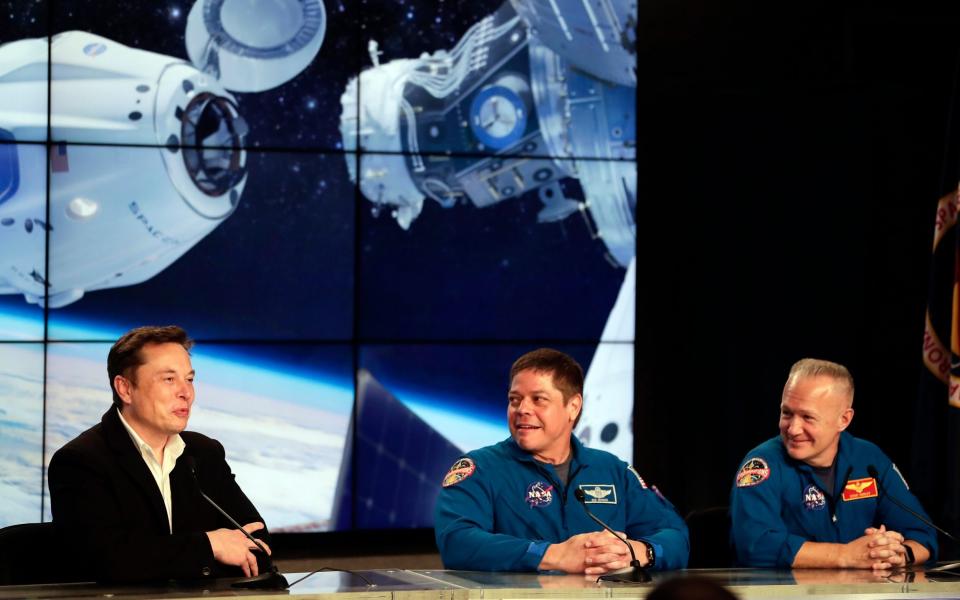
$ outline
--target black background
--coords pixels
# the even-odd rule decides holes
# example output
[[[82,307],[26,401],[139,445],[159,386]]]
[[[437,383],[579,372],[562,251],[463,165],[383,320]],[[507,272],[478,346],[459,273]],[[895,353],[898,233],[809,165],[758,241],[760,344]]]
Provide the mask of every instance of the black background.
[[[852,434],[877,442],[910,478],[913,413],[922,375],[921,347],[936,202],[956,184],[956,129],[952,122],[958,51],[959,6],[898,2],[813,2],[773,8],[761,2],[657,1],[640,3],[638,94],[639,146],[638,269],[636,463],[642,474],[670,497],[681,512],[727,503],[732,478],[746,451],[776,433],[780,392],[791,363],[809,355],[849,365],[857,386]]]

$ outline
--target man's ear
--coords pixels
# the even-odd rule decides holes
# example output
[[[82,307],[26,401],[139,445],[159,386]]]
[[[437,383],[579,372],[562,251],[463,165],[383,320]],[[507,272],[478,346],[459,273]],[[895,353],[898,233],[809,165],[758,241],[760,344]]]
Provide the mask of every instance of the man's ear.
[[[571,423],[576,420],[582,409],[582,405],[583,399],[581,394],[576,394],[567,401],[566,406]]]
[[[850,424],[854,415],[854,410],[851,406],[843,410],[840,415],[840,425],[839,430],[844,431]]]
[[[121,375],[115,375],[113,382],[113,388],[120,397],[124,404],[131,404],[131,382],[125,377]]]

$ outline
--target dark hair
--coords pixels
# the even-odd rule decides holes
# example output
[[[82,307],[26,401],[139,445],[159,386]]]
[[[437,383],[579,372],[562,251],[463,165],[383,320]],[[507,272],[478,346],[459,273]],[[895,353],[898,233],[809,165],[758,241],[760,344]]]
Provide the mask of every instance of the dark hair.
[[[145,346],[149,344],[178,343],[188,352],[192,347],[193,342],[183,328],[173,325],[168,326],[145,326],[132,329],[119,338],[109,351],[107,365],[109,381],[113,396],[113,403],[118,408],[122,408],[122,401],[114,386],[114,378],[120,374],[135,383],[135,369],[145,363],[140,350]]]
[[[539,348],[523,355],[514,362],[510,371],[510,384],[512,384],[514,377],[522,371],[529,370],[551,374],[554,385],[563,395],[565,405],[569,399],[578,394],[582,397],[584,377],[583,369],[577,361],[567,354],[551,348]],[[581,403],[581,409],[574,424],[574,428],[578,423],[583,412],[583,408]]]

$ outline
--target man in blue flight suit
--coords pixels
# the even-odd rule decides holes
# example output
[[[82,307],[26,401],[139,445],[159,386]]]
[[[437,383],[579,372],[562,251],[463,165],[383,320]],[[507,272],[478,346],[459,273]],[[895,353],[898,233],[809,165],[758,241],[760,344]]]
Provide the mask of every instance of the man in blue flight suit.
[[[574,490],[581,489],[592,512],[628,540],[642,566],[657,569],[684,568],[690,553],[687,528],[670,503],[654,489],[648,488],[635,470],[611,454],[583,446],[572,434],[582,408],[583,370],[569,355],[552,349],[538,349],[519,358],[511,368],[507,415],[511,439],[469,453],[456,462],[444,479],[435,512],[436,539],[445,567],[455,569],[514,571],[557,570],[571,573],[604,574],[630,565],[629,547],[593,522],[575,498]]]
[[[793,365],[783,391],[780,415],[780,434],[749,451],[736,477],[731,494],[732,542],[738,562],[745,566],[811,568],[862,568],[887,569],[925,562],[936,557],[937,543],[934,530],[892,501],[893,497],[927,518],[896,466],[876,445],[844,432],[853,418],[853,378],[844,366],[824,360],[804,359]]]

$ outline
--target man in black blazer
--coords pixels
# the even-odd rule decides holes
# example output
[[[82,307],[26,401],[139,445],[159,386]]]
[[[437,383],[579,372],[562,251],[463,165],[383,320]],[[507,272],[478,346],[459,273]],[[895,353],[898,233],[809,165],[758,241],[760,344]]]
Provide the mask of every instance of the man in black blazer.
[[[48,476],[54,524],[93,578],[99,581],[129,582],[169,579],[199,579],[221,576],[257,575],[259,570],[253,544],[200,496],[201,489],[250,532],[266,533],[261,517],[235,481],[220,443],[201,434],[185,431],[194,397],[194,374],[189,355],[192,342],[182,328],[170,327],[139,327],[122,336],[111,349],[108,358],[108,373],[113,391],[114,405],[105,413],[101,421],[58,450],[51,459]],[[190,473],[188,456],[193,458],[197,480]]]

